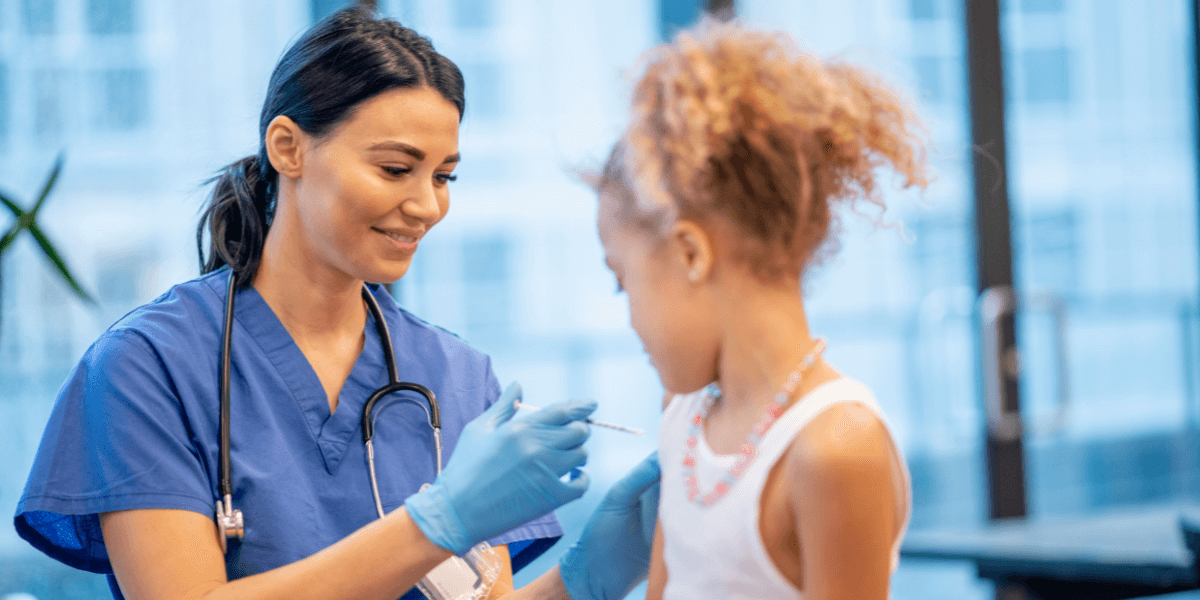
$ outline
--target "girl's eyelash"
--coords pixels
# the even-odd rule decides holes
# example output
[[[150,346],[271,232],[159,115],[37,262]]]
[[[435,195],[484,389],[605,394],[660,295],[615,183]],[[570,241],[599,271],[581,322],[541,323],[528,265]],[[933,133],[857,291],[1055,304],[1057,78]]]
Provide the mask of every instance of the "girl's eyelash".
[[[439,174],[435,176],[443,182],[452,182],[457,181],[458,177],[456,174]]]

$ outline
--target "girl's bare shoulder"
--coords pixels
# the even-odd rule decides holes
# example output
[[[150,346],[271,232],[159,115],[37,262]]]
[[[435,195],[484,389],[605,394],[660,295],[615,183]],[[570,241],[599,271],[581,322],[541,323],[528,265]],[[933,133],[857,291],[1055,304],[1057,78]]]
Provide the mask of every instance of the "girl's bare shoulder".
[[[873,410],[857,402],[845,402],[836,404],[821,412],[796,435],[786,455],[786,468],[794,490],[815,493],[825,492],[837,496],[852,489],[892,489],[891,483],[894,447],[887,427]]]

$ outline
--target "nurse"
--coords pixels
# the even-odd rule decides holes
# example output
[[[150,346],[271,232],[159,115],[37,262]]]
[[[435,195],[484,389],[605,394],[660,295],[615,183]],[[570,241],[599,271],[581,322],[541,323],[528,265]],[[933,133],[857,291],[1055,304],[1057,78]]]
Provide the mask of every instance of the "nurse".
[[[563,532],[550,511],[582,495],[589,480],[575,469],[585,463],[586,417],[596,406],[587,400],[565,403],[513,418],[519,387],[502,393],[486,356],[399,308],[377,284],[368,286],[390,333],[400,378],[431,388],[438,398],[448,459],[441,475],[423,399],[399,394],[376,410],[373,444],[384,518],[377,518],[359,421],[364,402],[389,380],[380,334],[363,295],[364,282],[392,282],[404,275],[424,235],[447,214],[464,105],[462,75],[425,37],[364,9],[345,9],[313,27],[283,55],[270,80],[260,121],[259,152],[224,169],[200,223],[203,276],[179,285],[115,323],[86,353],[60,391],[14,520],[20,536],[48,555],[74,567],[107,574],[115,597],[136,600],[311,598],[379,599],[420,598],[412,586],[436,565],[486,539],[495,545],[503,571],[491,597],[596,599],[621,597],[645,575],[656,504],[657,464],[649,458],[613,487],[561,563],[524,589],[512,591],[511,569],[547,548]],[[219,488],[221,347],[229,279],[235,285],[230,374],[232,502],[245,516],[244,538],[218,539],[213,507],[224,495]]]

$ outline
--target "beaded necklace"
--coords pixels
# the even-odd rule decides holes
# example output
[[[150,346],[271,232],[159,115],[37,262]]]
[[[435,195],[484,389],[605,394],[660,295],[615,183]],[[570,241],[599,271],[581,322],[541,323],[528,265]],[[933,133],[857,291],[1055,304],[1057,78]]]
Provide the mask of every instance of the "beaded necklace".
[[[741,446],[735,465],[727,471],[711,492],[702,495],[695,471],[696,461],[696,448],[703,433],[703,424],[712,408],[721,396],[721,390],[714,381],[705,388],[706,397],[700,409],[690,422],[686,444],[687,448],[683,462],[683,473],[689,501],[709,507],[724,497],[757,457],[759,444],[769,429],[784,411],[790,398],[800,383],[804,374],[810,369],[826,346],[825,340],[818,338],[813,347],[787,379]]]

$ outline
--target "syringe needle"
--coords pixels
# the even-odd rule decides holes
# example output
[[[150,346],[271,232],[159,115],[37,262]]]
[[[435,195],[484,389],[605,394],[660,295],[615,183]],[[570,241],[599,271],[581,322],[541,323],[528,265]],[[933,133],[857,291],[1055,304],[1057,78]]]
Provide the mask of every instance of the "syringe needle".
[[[589,418],[584,421],[595,426],[607,428],[640,436],[646,434],[643,430],[635,428],[627,427]],[[514,407],[520,409],[525,409],[533,411],[537,411],[541,409],[535,406],[526,404],[518,400],[514,402]]]

